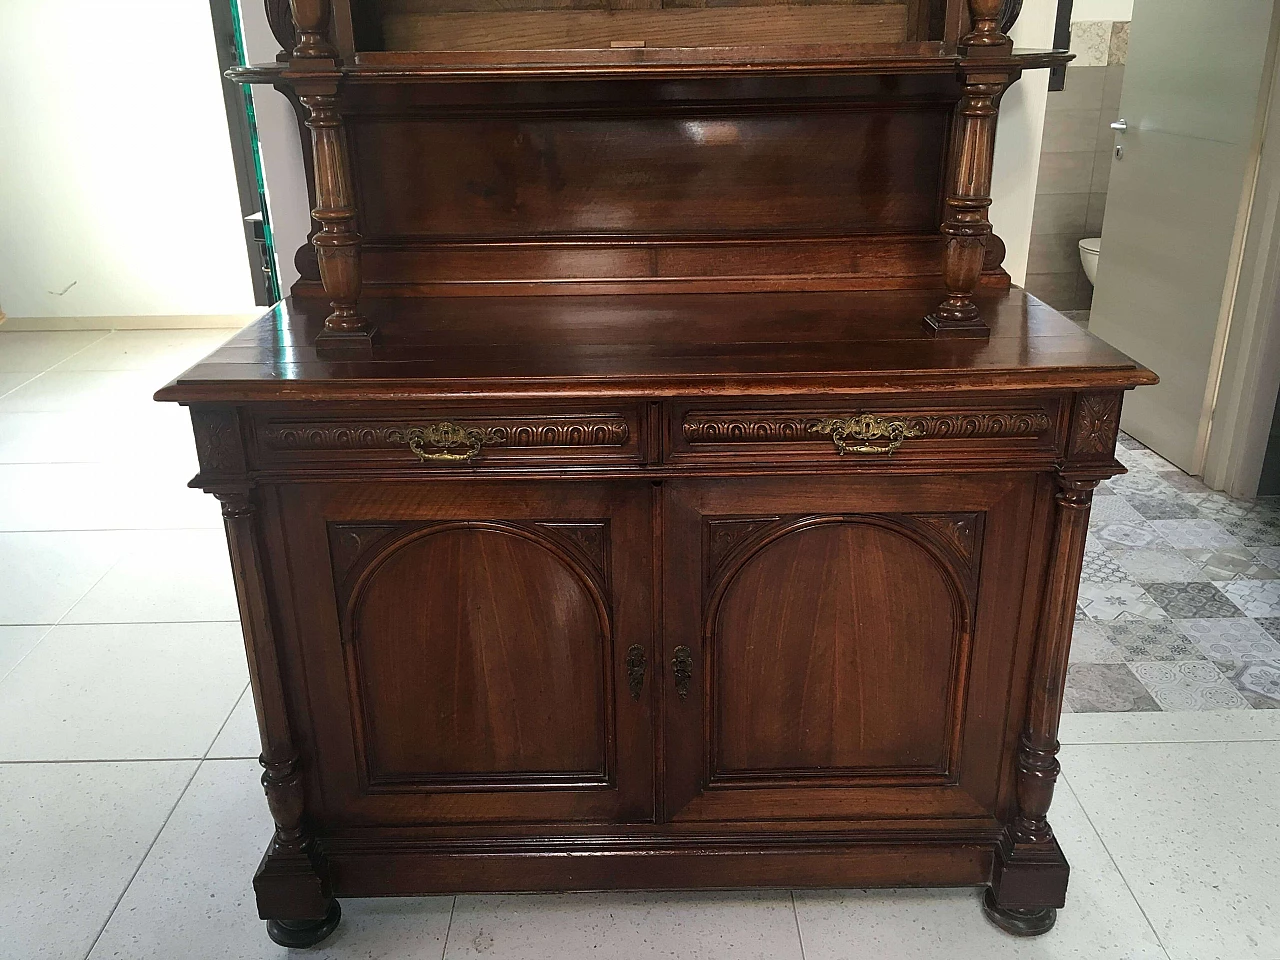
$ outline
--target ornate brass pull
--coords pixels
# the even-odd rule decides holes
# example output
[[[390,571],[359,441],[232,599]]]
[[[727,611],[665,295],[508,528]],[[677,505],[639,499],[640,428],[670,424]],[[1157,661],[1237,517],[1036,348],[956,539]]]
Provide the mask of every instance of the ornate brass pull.
[[[643,690],[647,667],[647,660],[644,648],[639,644],[634,644],[627,650],[626,667],[630,694],[634,700],[639,701]]]
[[[845,419],[825,419],[812,426],[814,432],[831,435],[838,453],[842,456],[847,453],[890,455],[902,446],[905,439],[923,437],[926,432],[923,427],[911,425],[907,420],[900,418],[885,419],[871,414],[862,414]],[[848,440],[863,441],[851,444]],[[884,441],[878,443],[867,441]]]
[[[682,645],[675,648],[674,655],[672,662],[676,692],[680,700],[686,700],[690,691],[694,664],[691,649],[687,646]]]
[[[485,432],[475,428],[464,428],[452,422],[443,422],[426,427],[411,428],[404,435],[410,449],[423,462],[469,462],[478,456],[484,443],[490,439]],[[465,452],[450,452],[455,448],[466,446]],[[428,448],[437,448],[437,452],[429,452]]]

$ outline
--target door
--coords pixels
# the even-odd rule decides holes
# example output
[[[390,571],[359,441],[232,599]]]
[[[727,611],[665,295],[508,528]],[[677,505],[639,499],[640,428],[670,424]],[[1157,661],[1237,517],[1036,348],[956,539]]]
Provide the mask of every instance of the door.
[[[1120,113],[1128,128],[1115,136],[1124,158],[1113,160],[1090,330],[1156,372],[1162,383],[1134,393],[1125,403],[1123,428],[1189,473],[1200,473],[1218,372],[1215,347],[1233,281],[1238,228],[1255,167],[1259,108],[1268,51],[1273,3],[1268,0],[1135,0]]]
[[[675,821],[885,821],[935,818],[990,822],[1008,799],[999,764],[1003,749],[1012,750],[1008,695],[1030,649],[1036,571],[1042,569],[1043,549],[1032,536],[1050,498],[1034,477],[991,475],[980,477],[839,477],[669,482],[664,509],[665,818]]]
[[[280,495],[293,573],[291,579],[317,752],[319,822],[330,816],[346,825],[439,825],[492,822],[641,821],[652,818],[651,633],[651,488],[648,484],[491,482],[443,479],[429,483],[314,484],[285,487]]]

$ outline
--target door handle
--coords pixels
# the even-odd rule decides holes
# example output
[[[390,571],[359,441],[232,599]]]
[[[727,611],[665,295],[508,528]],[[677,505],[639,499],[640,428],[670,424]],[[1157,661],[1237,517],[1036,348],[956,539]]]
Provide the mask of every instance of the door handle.
[[[686,700],[689,695],[693,672],[694,663],[691,649],[687,646],[682,645],[675,648],[672,662],[676,693],[681,701]]]
[[[1125,133],[1128,129],[1128,124],[1126,119],[1122,118],[1110,123],[1110,129],[1119,133]]]

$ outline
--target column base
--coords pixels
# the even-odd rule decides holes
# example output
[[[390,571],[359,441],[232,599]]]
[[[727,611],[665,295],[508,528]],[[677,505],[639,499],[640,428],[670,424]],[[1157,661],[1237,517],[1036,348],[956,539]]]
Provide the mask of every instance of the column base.
[[[976,318],[972,320],[956,321],[947,320],[931,314],[924,318],[923,325],[926,331],[932,334],[936,338],[977,339],[986,339],[990,337],[990,328],[980,319]]]
[[[326,916],[319,920],[302,921],[282,920],[268,920],[267,925],[268,936],[275,943],[288,948],[305,948],[313,946],[323,941],[335,931],[341,921],[341,911],[339,903],[335,898]]]
[[[1053,907],[1023,908],[1005,908],[998,905],[992,890],[988,887],[983,900],[983,913],[995,925],[1005,932],[1014,936],[1025,937],[1040,936],[1052,929],[1056,922],[1057,909]]]
[[[364,330],[355,332],[339,332],[326,329],[317,335],[315,346],[318,358],[329,360],[363,360],[372,359],[377,338],[377,329],[371,325]]]

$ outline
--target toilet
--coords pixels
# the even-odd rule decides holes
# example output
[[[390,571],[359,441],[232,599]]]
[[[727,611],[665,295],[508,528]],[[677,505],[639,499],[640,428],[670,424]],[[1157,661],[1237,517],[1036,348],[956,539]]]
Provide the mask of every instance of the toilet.
[[[1081,261],[1086,275],[1091,284],[1096,284],[1096,274],[1099,258],[1101,242],[1101,238],[1087,238],[1079,241],[1079,249]]]

